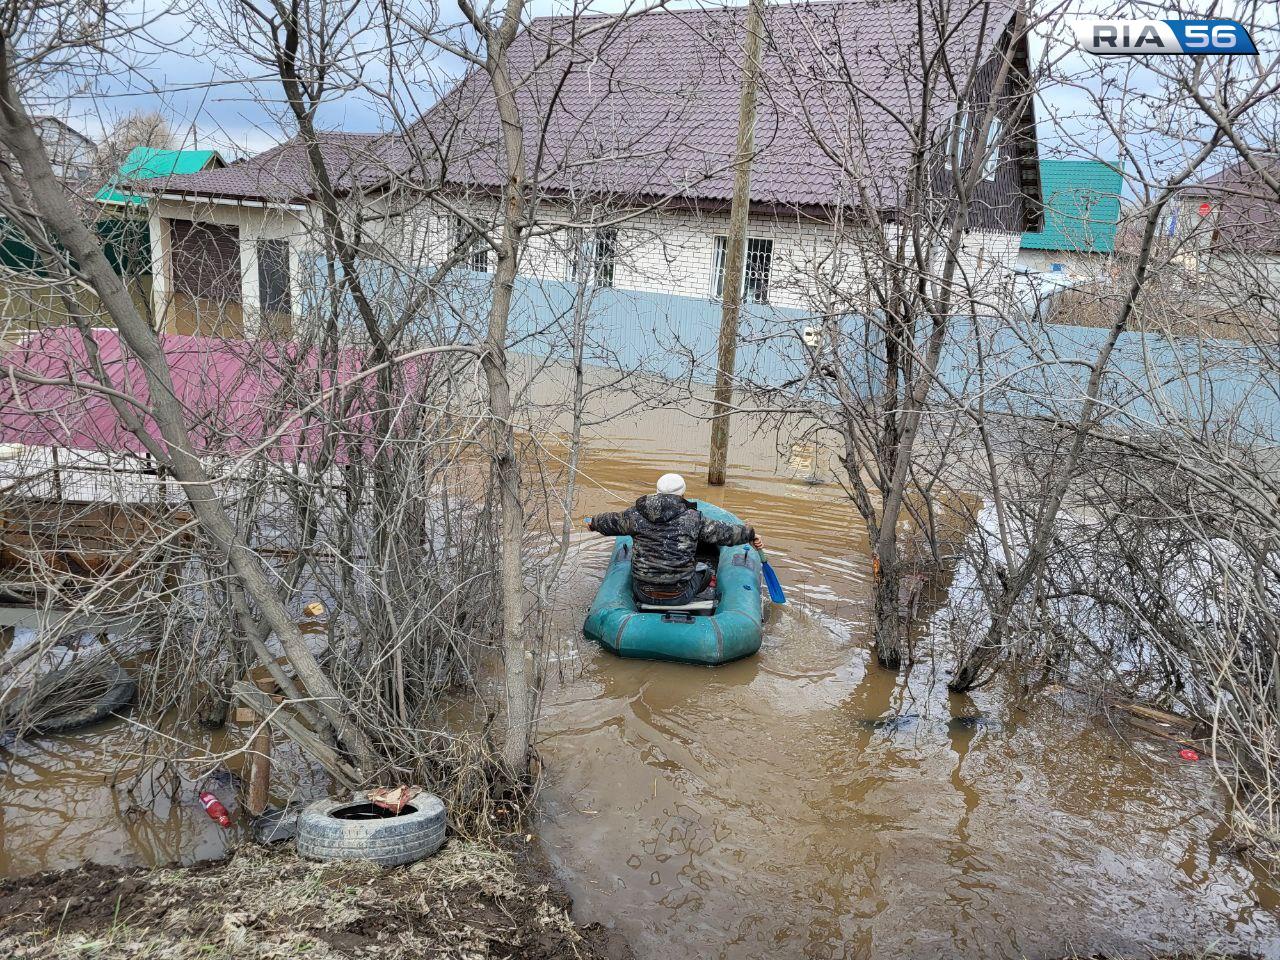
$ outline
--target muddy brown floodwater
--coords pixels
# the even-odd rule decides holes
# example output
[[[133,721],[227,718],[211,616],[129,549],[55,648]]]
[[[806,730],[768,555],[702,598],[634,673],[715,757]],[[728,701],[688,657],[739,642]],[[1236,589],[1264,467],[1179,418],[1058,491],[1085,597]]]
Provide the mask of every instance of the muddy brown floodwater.
[[[810,471],[779,461],[766,441],[740,448],[730,484],[710,497],[759,527],[791,602],[770,612],[760,654],[720,669],[620,660],[581,639],[579,628],[609,557],[609,541],[581,532],[558,614],[560,642],[539,742],[548,773],[540,830],[545,849],[567,878],[580,919],[616,926],[644,960],[736,958],[1034,958],[1206,948],[1280,957],[1278,889],[1237,857],[1219,851],[1213,814],[1223,803],[1204,764],[1181,763],[1164,742],[1127,742],[1100,717],[1048,701],[1018,713],[993,688],[971,699],[948,697],[942,678],[920,669],[899,678],[870,666],[864,643],[869,602],[865,532],[835,487],[779,478]],[[196,781],[176,782],[142,750],[137,729],[120,722],[72,737],[40,738],[0,751],[0,874],[17,875],[94,860],[114,864],[185,862],[215,856],[243,836],[214,826],[195,801]],[[669,468],[700,478],[706,466],[674,448],[705,449],[705,428],[653,417],[627,434],[649,453],[597,450],[585,462],[579,516],[623,507]],[[213,766],[220,738],[178,722],[162,727]],[[324,792],[295,757],[301,799]],[[111,775],[135,785],[132,794],[110,788]]]
[[[212,790],[236,815],[237,789],[217,755],[243,743],[251,725],[240,724],[212,733],[182,719],[166,716],[151,734],[129,720],[105,723],[68,736],[39,736],[23,741],[0,743],[0,876],[17,877],[45,870],[71,868],[87,862],[123,866],[185,864],[218,857],[251,837],[237,816],[232,828],[222,829],[206,815],[196,797],[200,789]],[[292,785],[296,801],[325,795],[325,779],[288,744],[276,743],[272,759],[282,771],[278,781]],[[179,768],[156,758],[162,750],[192,759]]]
[[[1205,764],[1184,764],[1165,743],[1128,743],[1103,719],[1050,702],[1014,712],[995,690],[969,698],[949,696],[942,678],[921,669],[899,678],[870,664],[864,638],[870,596],[863,530],[834,486],[778,480],[769,469],[739,464],[733,483],[708,497],[757,525],[791,602],[771,610],[759,656],[717,669],[622,660],[581,639],[578,629],[609,558],[610,542],[585,532],[577,541],[578,572],[563,597],[559,678],[548,691],[540,747],[548,772],[541,836],[569,881],[580,919],[616,925],[644,958],[1028,958],[1211,948],[1280,957],[1277,888],[1237,858],[1219,851],[1212,812],[1222,804]],[[579,515],[621,508],[669,468],[681,469],[691,481],[706,471],[696,460],[619,453],[588,459]]]

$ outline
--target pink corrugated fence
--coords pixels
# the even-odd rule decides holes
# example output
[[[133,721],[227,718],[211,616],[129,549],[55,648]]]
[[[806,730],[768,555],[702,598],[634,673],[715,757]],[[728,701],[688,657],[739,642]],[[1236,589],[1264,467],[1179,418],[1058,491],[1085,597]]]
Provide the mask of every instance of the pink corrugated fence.
[[[292,344],[164,334],[161,338],[177,397],[187,411],[187,422],[195,446],[201,454],[236,456],[261,449],[275,460],[310,461],[343,409],[339,463],[358,453],[365,457],[374,449],[373,376],[361,375],[369,361],[362,351],[346,350],[322,360],[318,353]],[[78,329],[58,326],[37,333],[0,355],[0,441],[92,451],[146,453],[142,442],[124,427],[109,398],[91,389],[94,382],[87,347]],[[147,405],[150,396],[141,365],[114,330],[98,329],[92,334],[112,388]],[[401,408],[391,426],[394,436],[431,361],[419,356],[399,366],[394,406]],[[143,413],[146,432],[158,440],[161,434],[151,418]],[[18,371],[59,384],[32,383],[14,374]]]

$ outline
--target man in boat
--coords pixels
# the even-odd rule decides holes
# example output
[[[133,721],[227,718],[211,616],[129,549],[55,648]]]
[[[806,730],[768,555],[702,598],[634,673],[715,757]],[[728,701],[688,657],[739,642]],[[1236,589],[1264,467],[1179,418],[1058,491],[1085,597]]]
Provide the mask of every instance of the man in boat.
[[[714,574],[713,566],[698,561],[698,546],[723,547],[751,543],[757,550],[762,549],[762,542],[752,527],[709,519],[698,511],[695,503],[684,498],[686,483],[681,475],[670,473],[659,478],[656,493],[640,497],[633,506],[624,511],[602,514],[588,519],[588,529],[607,536],[632,536],[634,543],[632,566],[632,591],[638,601],[654,606],[682,606],[690,603],[709,586]]]

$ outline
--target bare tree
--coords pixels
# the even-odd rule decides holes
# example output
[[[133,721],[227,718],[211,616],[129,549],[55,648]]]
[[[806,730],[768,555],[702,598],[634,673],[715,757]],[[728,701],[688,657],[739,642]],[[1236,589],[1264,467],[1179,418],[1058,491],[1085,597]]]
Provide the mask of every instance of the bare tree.
[[[178,148],[179,142],[166,117],[157,111],[135,111],[121,117],[111,124],[98,144],[94,163],[102,178],[108,178],[117,171],[124,160],[135,147],[170,150]]]
[[[595,279],[575,266],[566,309],[512,323],[518,269],[532,255],[580,248],[583,231],[610,230],[647,210],[576,185],[592,173],[564,154],[528,156],[556,103],[517,100],[534,71],[562,77],[583,62],[575,45],[621,21],[613,17],[548,38],[531,38],[521,4],[488,21],[471,10],[465,23],[438,22],[376,5],[236,4],[220,11],[238,27],[221,51],[279,112],[304,176],[285,183],[249,164],[241,168],[261,195],[277,198],[284,213],[267,213],[295,250],[292,312],[281,335],[211,348],[210,364],[232,363],[259,393],[261,423],[228,421],[174,386],[164,336],[120,295],[123,286],[77,209],[39,178],[39,155],[24,141],[20,100],[11,111],[15,170],[34,186],[30,208],[14,211],[30,236],[41,238],[54,272],[92,290],[148,379],[142,397],[102,364],[90,314],[66,303],[88,360],[74,378],[41,377],[31,356],[7,365],[16,382],[108,397],[149,463],[190,497],[196,538],[165,562],[193,577],[136,601],[163,624],[161,645],[183,679],[154,690],[156,705],[175,704],[194,675],[217,701],[242,678],[267,669],[295,709],[360,765],[327,763],[339,779],[356,783],[395,771],[439,784],[452,778],[476,795],[525,775],[549,633],[546,607],[566,552],[579,447],[589,399],[611,378],[589,382],[583,368],[594,353],[623,380],[628,374],[608,343],[588,332]],[[393,81],[431,66],[439,51],[463,55],[472,72],[419,117],[413,88],[372,84],[362,66],[372,44],[381,46]],[[545,411],[530,386],[562,360],[571,365],[566,475],[536,444],[561,408]],[[383,105],[387,135],[342,138],[320,128],[318,118],[329,101],[359,91]],[[499,197],[449,176],[450,167],[492,148],[502,171]],[[493,107],[505,133],[494,142],[467,134],[468,112],[451,104],[475,94]],[[259,308],[241,301],[242,278],[231,268],[206,306],[220,321]],[[299,630],[297,609],[307,594],[321,597],[330,614],[323,643]],[[446,731],[461,702],[475,708],[480,737]],[[497,652],[503,693],[495,703],[485,686]],[[545,357],[511,353],[516,344],[556,344]],[[480,261],[494,269],[479,290],[472,269]],[[495,718],[500,742],[495,760],[485,747]],[[476,451],[485,457],[488,483],[476,484]],[[550,177],[557,177],[554,206],[542,206]],[[478,362],[485,388],[477,395],[469,371]],[[518,70],[507,61],[516,41],[524,45]],[[190,273],[218,271],[196,255]]]

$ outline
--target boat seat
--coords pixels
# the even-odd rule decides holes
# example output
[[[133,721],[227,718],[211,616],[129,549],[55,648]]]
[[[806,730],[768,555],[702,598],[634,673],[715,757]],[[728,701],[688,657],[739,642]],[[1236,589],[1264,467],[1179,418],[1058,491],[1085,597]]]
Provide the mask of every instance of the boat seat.
[[[680,605],[669,605],[649,604],[637,601],[636,606],[638,610],[654,612],[684,612],[713,611],[715,606],[715,597],[705,598],[696,598],[688,603]]]

